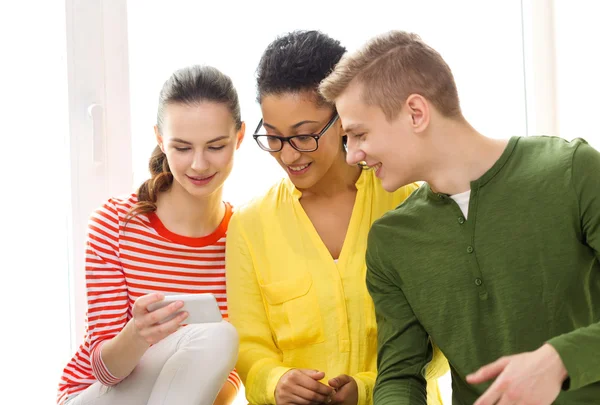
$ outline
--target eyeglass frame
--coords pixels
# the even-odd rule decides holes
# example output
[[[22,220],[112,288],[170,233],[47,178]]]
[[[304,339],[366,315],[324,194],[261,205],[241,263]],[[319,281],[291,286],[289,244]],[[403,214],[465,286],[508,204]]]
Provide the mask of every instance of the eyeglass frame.
[[[286,141],[295,150],[302,153],[305,152],[313,152],[318,150],[319,144],[320,139],[325,133],[339,118],[339,114],[336,112],[323,129],[316,134],[299,134],[288,137],[273,135],[263,134],[259,134],[258,131],[264,123],[264,119],[261,119],[253,134],[253,138],[260,148],[265,151],[270,152],[278,152],[282,150]],[[291,140],[300,137],[310,137],[315,139],[316,145],[315,149],[309,150],[301,150],[294,146]],[[272,150],[263,148],[258,140],[259,137],[269,137],[278,139],[281,143],[281,147],[276,150]]]

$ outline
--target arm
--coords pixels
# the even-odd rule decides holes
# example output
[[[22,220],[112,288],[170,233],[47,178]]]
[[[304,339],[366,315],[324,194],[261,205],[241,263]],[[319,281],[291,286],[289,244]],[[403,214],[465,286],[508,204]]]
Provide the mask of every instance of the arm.
[[[376,224],[370,231],[366,258],[367,264],[367,287],[374,301],[378,328],[378,356],[377,365],[378,373],[373,395],[373,403],[377,405],[413,405],[417,404],[426,405],[427,401],[426,386],[426,381],[423,375],[425,368],[432,358],[432,349],[426,332],[419,323],[410,306],[402,290],[385,271],[381,263],[378,248],[382,242],[378,239],[378,230]]]
[[[90,361],[94,376],[104,385],[115,385],[130,374],[148,348],[176,330],[188,314],[183,313],[158,326],[157,322],[174,313],[183,306],[181,302],[172,303],[165,307],[149,313],[147,309],[148,305],[163,298],[161,294],[148,294],[137,299],[132,309],[133,318],[128,321],[129,298],[118,252],[119,234],[119,220],[116,208],[108,202],[92,215],[89,224],[88,246],[86,258],[86,280],[88,300],[88,336],[90,351]]]
[[[578,201],[584,241],[591,248],[595,251],[596,256],[600,262],[600,153],[587,144],[581,143],[573,155],[572,180],[573,189]],[[580,328],[572,332],[554,338],[547,342],[555,348],[563,362],[569,376],[568,385],[569,389],[576,389],[592,383],[600,381],[600,341],[600,323],[595,323],[589,326]]]
[[[97,380],[105,385],[115,385],[129,374],[120,372],[115,366],[116,360],[111,354],[110,345],[108,358],[104,352],[104,346],[120,334],[121,340],[127,342],[132,328],[125,329],[127,324],[128,297],[125,280],[117,253],[119,224],[117,209],[108,202],[92,215],[88,224],[88,238],[86,256],[86,285],[88,306],[87,321],[87,337],[90,349],[90,361],[93,373]],[[128,356],[137,356],[140,349],[133,347]]]
[[[283,365],[281,352],[274,343],[255,272],[249,246],[240,223],[237,219],[238,215],[234,214],[230,222],[227,234],[226,263],[228,310],[230,322],[235,326],[240,337],[240,343],[237,366],[236,367],[245,385],[247,399],[250,403],[265,404],[275,404],[274,391],[280,379],[290,368]]]

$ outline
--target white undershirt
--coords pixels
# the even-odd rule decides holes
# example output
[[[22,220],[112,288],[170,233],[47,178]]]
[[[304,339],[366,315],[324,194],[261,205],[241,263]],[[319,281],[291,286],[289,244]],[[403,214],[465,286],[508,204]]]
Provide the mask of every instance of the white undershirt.
[[[468,211],[471,191],[469,189],[468,191],[450,196],[459,206],[465,218],[469,217],[468,216]]]

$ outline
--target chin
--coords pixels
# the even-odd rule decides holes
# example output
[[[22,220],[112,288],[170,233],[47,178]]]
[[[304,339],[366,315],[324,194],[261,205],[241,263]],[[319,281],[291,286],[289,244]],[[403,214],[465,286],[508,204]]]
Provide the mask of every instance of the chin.
[[[395,182],[390,179],[383,179],[381,183],[382,186],[385,191],[392,193],[396,191],[401,188],[401,187],[406,184],[400,184],[402,183],[397,181]]]
[[[314,186],[316,183],[313,178],[295,178],[291,176],[288,176],[289,179],[294,185],[297,189],[301,189],[305,190],[310,188]]]

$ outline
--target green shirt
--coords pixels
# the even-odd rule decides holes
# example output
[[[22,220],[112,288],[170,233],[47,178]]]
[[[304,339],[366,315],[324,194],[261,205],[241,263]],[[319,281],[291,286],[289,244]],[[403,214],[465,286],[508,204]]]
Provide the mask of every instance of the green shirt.
[[[432,354],[429,338],[439,346],[451,365],[454,404],[471,404],[489,387],[489,383],[473,386],[466,383],[466,375],[502,356],[535,350],[548,341],[556,348],[566,366],[570,379],[554,404],[588,404],[600,402],[600,154],[581,139],[570,142],[554,137],[511,138],[499,161],[479,179],[471,182],[471,194],[467,220],[450,196],[434,193],[426,183],[411,195],[404,203],[375,222],[369,234],[367,257],[367,285],[375,303],[378,326],[378,374],[374,395],[375,405],[426,404],[424,370]]]

